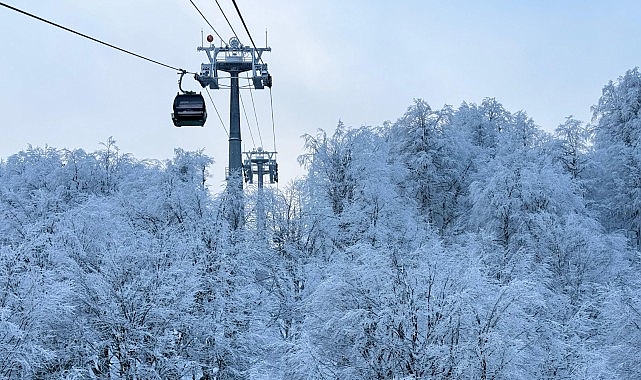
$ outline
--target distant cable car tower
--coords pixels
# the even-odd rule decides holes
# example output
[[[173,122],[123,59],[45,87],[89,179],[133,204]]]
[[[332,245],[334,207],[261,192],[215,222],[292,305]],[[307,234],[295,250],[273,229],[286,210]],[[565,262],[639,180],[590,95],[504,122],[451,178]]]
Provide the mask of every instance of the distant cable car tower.
[[[194,77],[198,80],[203,88],[208,86],[212,89],[220,89],[218,71],[229,72],[231,79],[230,110],[229,159],[227,178],[236,177],[241,177],[243,173],[243,165],[241,145],[239,89],[239,74],[243,72],[252,71],[252,85],[256,89],[272,88],[272,78],[268,71],[267,64],[262,62],[262,54],[266,51],[272,51],[270,47],[258,48],[242,45],[238,38],[232,36],[227,47],[217,47],[212,44],[214,36],[208,35],[207,40],[211,45],[207,47],[201,46],[197,50],[206,52],[209,62],[201,64],[201,72]],[[270,152],[272,159],[277,152]],[[241,188],[243,181],[239,181]]]
[[[262,190],[264,182],[264,176],[269,174],[269,183],[273,184],[278,182],[278,166],[275,158],[276,152],[270,152],[264,151],[262,147],[258,147],[250,152],[243,152],[246,156],[243,168],[244,172],[245,182],[253,183],[254,175],[257,175],[258,181],[258,188]]]
[[[269,183],[273,184],[278,182],[278,166],[275,158],[276,152],[270,152],[264,151],[262,147],[258,147],[250,152],[243,152],[246,156],[243,168],[245,181],[252,184],[255,174],[258,180],[258,194],[256,206],[257,222],[257,226],[262,232],[265,228],[265,212],[263,196],[264,178],[265,174],[269,176]]]

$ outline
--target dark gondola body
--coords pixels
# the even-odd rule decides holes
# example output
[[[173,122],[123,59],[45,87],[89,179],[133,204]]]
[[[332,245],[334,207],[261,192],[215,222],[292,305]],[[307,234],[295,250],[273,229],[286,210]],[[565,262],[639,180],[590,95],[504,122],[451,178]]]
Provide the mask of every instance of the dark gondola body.
[[[176,127],[189,126],[198,126],[202,127],[205,123],[207,116],[206,108],[204,99],[202,95],[191,92],[181,94],[179,93],[174,100],[173,106],[172,121]]]

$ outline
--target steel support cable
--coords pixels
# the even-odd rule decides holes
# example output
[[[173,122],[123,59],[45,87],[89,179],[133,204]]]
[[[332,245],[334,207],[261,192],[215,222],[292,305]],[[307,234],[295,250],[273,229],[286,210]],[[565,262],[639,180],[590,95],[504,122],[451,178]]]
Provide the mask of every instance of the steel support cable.
[[[226,133],[228,138],[229,138],[229,133],[225,125],[217,108],[210,93],[208,88],[206,87],[205,86],[206,91],[213,106],[222,126]]]
[[[264,147],[261,133],[260,129],[254,100],[253,96],[253,92],[251,87],[249,87],[249,90],[252,103],[253,110],[255,118],[256,126],[258,133],[261,146]],[[250,79],[249,77],[246,79]]]
[[[215,0],[216,3],[219,9],[224,17],[226,21],[233,33],[236,38],[238,38],[238,36],[234,29],[225,13],[220,4],[218,0]]]
[[[269,88],[270,98],[271,115],[272,123],[273,143],[273,150],[276,154],[277,151],[276,146],[276,144],[275,125],[274,120],[273,101],[272,96],[272,91],[271,87]],[[276,188],[279,189],[279,184],[280,183],[276,182]]]
[[[220,38],[221,41],[227,45],[226,43],[220,35],[215,29],[213,26],[204,15],[197,6],[192,0],[189,0],[194,7],[205,21],[219,38]]]
[[[273,144],[274,152],[277,152],[276,145],[275,124],[274,115],[273,103],[272,90],[270,86],[269,90],[270,98],[271,121],[272,126]],[[261,146],[263,144],[262,140],[262,136],[260,136],[260,129],[258,123],[257,114],[255,109],[255,105],[252,92],[252,88],[251,85],[246,87],[250,90],[250,94],[252,97],[252,104],[254,107],[254,113],[256,117],[256,122],[261,142]],[[251,77],[244,77],[249,81],[251,81]]]
[[[235,0],[232,0],[232,1],[237,12],[245,29],[255,50],[257,50],[257,48],[250,33],[242,15],[239,9]],[[260,57],[260,61],[264,63],[262,60],[262,57]]]
[[[245,117],[252,142],[252,147],[255,148],[256,146],[251,128],[251,126],[249,122],[243,100],[242,95],[239,94],[240,102],[242,106]]]
[[[160,62],[132,52],[127,50],[79,32],[51,21],[30,13],[14,7],[0,1],[0,6],[3,6],[7,8],[40,21],[77,35],[85,38],[97,43],[101,44],[119,51],[136,57],[156,64],[176,71],[182,71],[184,70],[161,62]],[[186,73],[195,74],[195,73],[186,71]]]
[[[270,86],[269,90],[270,96],[271,117],[272,124],[273,142],[273,148],[274,152],[277,152],[276,145],[275,125],[274,120],[273,100],[272,97],[272,90]]]

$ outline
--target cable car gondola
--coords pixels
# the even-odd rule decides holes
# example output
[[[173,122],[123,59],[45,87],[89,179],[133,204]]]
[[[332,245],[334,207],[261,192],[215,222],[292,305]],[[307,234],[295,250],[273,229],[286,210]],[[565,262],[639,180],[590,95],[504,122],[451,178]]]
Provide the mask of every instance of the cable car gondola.
[[[178,93],[174,99],[173,106],[172,121],[176,127],[189,126],[204,126],[207,116],[205,102],[203,96],[194,92],[186,92],[182,94]]]
[[[176,96],[173,103],[172,121],[176,127],[189,126],[198,126],[202,127],[205,123],[207,116],[205,101],[201,94],[189,91],[184,91],[182,88],[182,80],[187,71],[183,70],[180,70],[179,88],[180,92]]]

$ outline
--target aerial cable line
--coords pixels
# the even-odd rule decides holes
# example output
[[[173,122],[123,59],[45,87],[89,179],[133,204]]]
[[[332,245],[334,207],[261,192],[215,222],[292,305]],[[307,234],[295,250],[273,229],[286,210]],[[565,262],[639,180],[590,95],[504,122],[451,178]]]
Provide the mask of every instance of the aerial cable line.
[[[235,37],[238,38],[238,36],[234,29],[225,13],[220,4],[218,0],[215,0],[215,1],[219,8],[227,23],[231,29]]]
[[[156,64],[173,70],[182,72],[184,70],[143,56],[124,49],[100,40],[82,33],[76,31],[56,23],[27,12],[4,3],[0,1],[0,5],[22,14],[33,18],[39,21],[46,23],[90,40],[94,42],[98,43],[136,57]],[[187,72],[185,73],[196,74],[191,72]]]
[[[191,3],[198,12],[202,17],[205,21],[211,28],[214,32],[220,39],[224,44],[224,40],[220,35],[215,29],[213,26],[204,15],[197,6],[192,0],[190,0]]]
[[[271,117],[272,124],[273,142],[273,146],[274,152],[277,152],[276,145],[275,125],[274,120],[274,113],[273,106],[272,91],[270,86],[269,90],[270,96]]]
[[[229,133],[225,125],[217,108],[210,93],[208,88],[206,87],[205,86],[206,91],[213,106],[219,119],[221,124],[227,135],[227,137],[229,137]]]
[[[252,142],[252,147],[255,148],[256,146],[255,142],[251,128],[251,126],[249,122],[249,118],[247,116],[246,109],[244,105],[244,102],[241,94],[239,93],[240,102],[242,106],[245,117]]]
[[[256,127],[259,135],[259,139],[261,144],[262,147],[263,145],[262,137],[258,120],[257,112],[256,111],[255,104],[253,96],[253,92],[251,87],[250,85],[249,90],[254,114],[256,123]],[[247,77],[248,80],[251,78]]]
[[[235,0],[232,0],[232,1],[237,12],[248,35],[252,44],[255,50],[256,49],[257,51],[257,48],[250,33],[242,15],[239,9]],[[261,61],[262,63],[262,57],[259,57]]]

